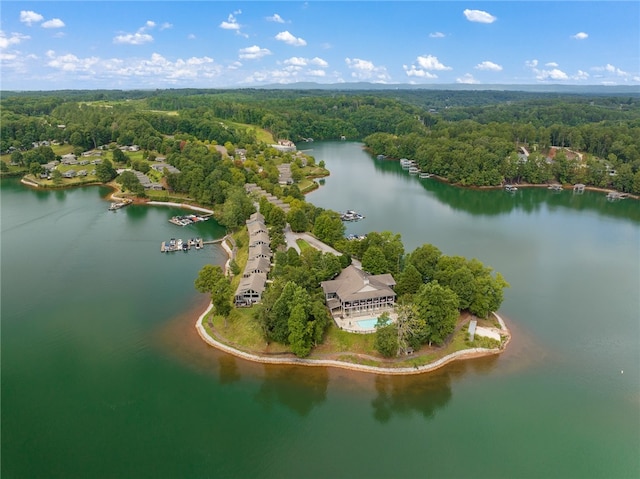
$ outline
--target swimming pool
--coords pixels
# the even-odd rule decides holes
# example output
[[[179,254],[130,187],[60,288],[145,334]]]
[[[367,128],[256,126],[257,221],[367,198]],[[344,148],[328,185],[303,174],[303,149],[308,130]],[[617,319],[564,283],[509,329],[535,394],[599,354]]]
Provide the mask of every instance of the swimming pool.
[[[357,321],[357,323],[361,329],[374,329],[377,323],[378,319],[376,316],[375,318],[371,318],[360,320]]]

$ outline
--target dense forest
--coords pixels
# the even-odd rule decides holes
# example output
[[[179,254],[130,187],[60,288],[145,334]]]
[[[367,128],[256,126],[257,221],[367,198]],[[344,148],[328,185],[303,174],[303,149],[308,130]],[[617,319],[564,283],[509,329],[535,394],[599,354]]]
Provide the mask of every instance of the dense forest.
[[[305,356],[321,341],[330,321],[319,282],[332,278],[355,257],[370,274],[393,274],[399,302],[397,322],[380,319],[375,348],[384,356],[394,356],[430,344],[442,344],[452,332],[461,310],[483,318],[501,305],[506,280],[476,259],[444,256],[430,244],[406,254],[399,234],[372,231],[362,241],[347,241],[339,214],[307,203],[300,187],[305,178],[324,166],[308,156],[278,149],[272,144],[278,140],[306,141],[344,138],[363,141],[373,155],[413,159],[424,170],[463,186],[499,185],[504,182],[551,183],[582,183],[640,194],[640,96],[572,95],[514,92],[393,91],[167,90],[150,92],[102,91],[7,95],[0,100],[2,168],[37,175],[43,165],[59,158],[60,148],[72,149],[77,155],[94,150],[106,153],[94,176],[103,183],[116,177],[116,166],[147,173],[158,156],[180,172],[159,172],[170,195],[214,208],[218,221],[230,231],[242,231],[258,200],[249,196],[244,185],[252,183],[289,205],[286,213],[263,198],[258,203],[269,227],[275,265],[255,319],[265,340],[288,344],[296,355]],[[205,269],[195,284],[198,290],[215,292],[216,310],[225,316],[230,311],[233,286],[218,268]],[[300,254],[285,248],[283,229],[288,223],[293,231],[308,231],[343,254],[339,257],[310,249]],[[133,171],[124,171],[116,180],[131,194],[146,195]],[[278,167],[288,163],[293,183],[282,184]],[[142,151],[134,161],[121,148],[134,145]]]
[[[640,194],[640,95],[619,96],[498,91],[395,90],[369,91],[301,90],[191,90],[145,91],[67,91],[2,95],[0,151],[29,150],[36,141],[54,140],[87,149],[110,143],[131,144],[164,155],[176,153],[181,140],[207,141],[242,148],[256,144],[255,130],[240,125],[252,125],[270,131],[274,137],[298,142],[307,139],[322,140],[344,138],[363,141],[374,155],[416,160],[423,170],[464,186],[493,186],[505,183],[580,183]]]

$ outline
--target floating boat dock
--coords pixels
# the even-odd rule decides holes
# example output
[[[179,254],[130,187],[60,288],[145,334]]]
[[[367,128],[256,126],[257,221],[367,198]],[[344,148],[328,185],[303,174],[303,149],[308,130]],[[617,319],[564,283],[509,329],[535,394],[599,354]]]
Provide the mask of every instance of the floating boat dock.
[[[161,244],[160,252],[189,251],[193,247],[196,249],[202,249],[205,243],[201,238],[194,238],[186,240],[171,238],[168,242],[164,241]]]
[[[125,200],[118,202],[112,202],[109,207],[108,210],[113,211],[124,207],[130,205],[133,201],[129,199],[125,199]]]
[[[171,223],[180,226],[185,226],[196,223],[208,220],[210,215],[208,216],[190,214],[188,215],[175,216],[167,220]]]
[[[193,238],[186,240],[172,238],[168,241],[163,241],[161,244],[160,251],[164,253],[178,251],[182,251],[186,252],[193,248],[197,250],[203,249],[204,246],[223,242],[225,238],[205,241],[201,238]]]

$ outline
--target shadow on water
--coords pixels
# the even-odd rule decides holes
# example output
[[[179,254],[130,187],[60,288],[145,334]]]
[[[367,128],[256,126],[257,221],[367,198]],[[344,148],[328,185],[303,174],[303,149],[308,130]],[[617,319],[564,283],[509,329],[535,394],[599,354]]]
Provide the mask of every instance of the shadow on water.
[[[427,419],[432,418],[437,410],[445,407],[452,397],[451,384],[451,374],[448,370],[435,375],[418,378],[411,376],[396,377],[382,376],[376,376],[374,382],[377,395],[371,402],[373,417],[377,422],[386,423],[395,415],[405,416],[417,412]]]
[[[149,211],[149,207],[142,205],[132,205],[122,209],[126,214],[127,218],[132,221],[140,221],[144,219],[148,215]]]
[[[326,399],[329,376],[327,368],[313,368],[313,374],[309,374],[309,367],[284,367],[264,365],[264,380],[255,396],[256,401],[269,410],[277,403],[282,405],[301,416],[306,416],[315,407],[323,403]]]
[[[574,194],[572,190],[568,189],[558,192],[549,191],[546,186],[532,187],[521,187],[518,191],[511,193],[498,189],[489,189],[483,190],[453,186],[433,178],[421,179],[415,176],[410,176],[408,172],[402,169],[398,162],[391,160],[382,161],[371,158],[376,170],[383,172],[387,175],[399,176],[418,182],[427,193],[453,209],[476,215],[494,216],[519,211],[529,214],[534,213],[546,208],[552,211],[559,208],[565,208],[578,211],[591,211],[603,216],[630,219],[640,223],[640,209],[638,200],[628,199],[617,201],[608,201],[604,192],[588,191],[582,194]]]

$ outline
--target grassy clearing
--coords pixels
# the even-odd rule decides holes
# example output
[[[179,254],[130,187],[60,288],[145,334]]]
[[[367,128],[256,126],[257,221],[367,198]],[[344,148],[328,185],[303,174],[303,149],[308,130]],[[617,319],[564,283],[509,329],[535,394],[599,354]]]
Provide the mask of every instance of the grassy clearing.
[[[301,193],[305,194],[318,188],[319,186],[316,182],[310,179],[306,178],[299,182],[298,187]]]
[[[306,241],[302,239],[297,239],[296,242],[302,252],[304,252],[304,251],[312,248],[310,244]]]
[[[222,316],[210,315],[203,323],[208,333],[225,343],[243,350],[260,353],[280,353],[290,351],[287,346],[275,343],[267,344],[264,339],[258,322],[254,317],[260,306],[255,304],[252,308],[234,308],[226,321]],[[212,331],[208,321],[211,320],[216,332]]]

